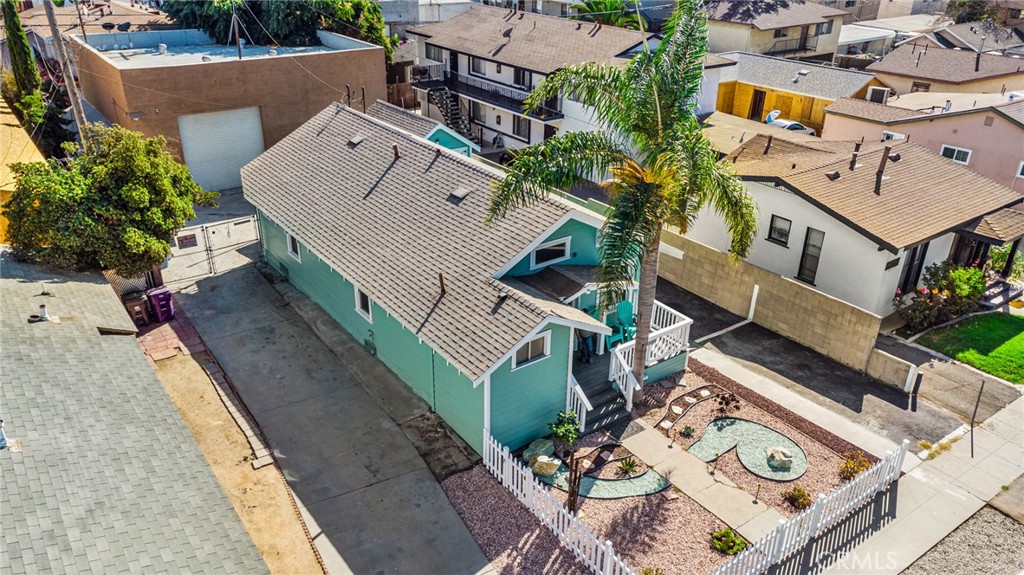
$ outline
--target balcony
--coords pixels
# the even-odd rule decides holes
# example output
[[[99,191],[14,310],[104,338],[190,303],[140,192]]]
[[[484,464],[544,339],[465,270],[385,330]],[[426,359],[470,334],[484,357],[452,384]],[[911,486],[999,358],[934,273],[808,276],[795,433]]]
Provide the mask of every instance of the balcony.
[[[818,36],[808,36],[801,38],[783,39],[777,40],[769,50],[764,54],[775,56],[781,56],[789,54],[797,54],[807,52],[816,52]]]
[[[519,114],[523,114],[523,103],[531,93],[519,89],[494,83],[478,77],[459,73],[452,73],[439,64],[418,66],[413,69],[413,87],[424,90],[442,87],[446,87],[458,94],[508,110]],[[560,98],[553,98],[548,104],[535,110],[526,116],[542,121],[561,119],[563,115],[560,109]]]

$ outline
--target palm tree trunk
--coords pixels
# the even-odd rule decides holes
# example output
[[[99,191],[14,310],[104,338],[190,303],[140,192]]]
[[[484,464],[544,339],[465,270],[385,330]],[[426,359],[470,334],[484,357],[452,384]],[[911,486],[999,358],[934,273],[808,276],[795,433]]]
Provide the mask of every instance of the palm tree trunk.
[[[641,264],[639,287],[636,310],[637,322],[637,330],[635,338],[632,372],[634,377],[641,386],[640,392],[634,391],[634,402],[644,399],[644,394],[642,388],[644,377],[646,352],[651,329],[651,320],[654,306],[658,273],[658,267],[660,240],[660,225],[659,232],[657,236],[645,250]]]

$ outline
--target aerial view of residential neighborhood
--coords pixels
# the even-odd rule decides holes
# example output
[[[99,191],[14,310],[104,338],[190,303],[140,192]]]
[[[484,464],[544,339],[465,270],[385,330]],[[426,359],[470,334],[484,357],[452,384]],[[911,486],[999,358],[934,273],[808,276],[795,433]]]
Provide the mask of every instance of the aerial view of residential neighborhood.
[[[0,575],[363,575],[1024,575],[1024,0],[0,0]]]

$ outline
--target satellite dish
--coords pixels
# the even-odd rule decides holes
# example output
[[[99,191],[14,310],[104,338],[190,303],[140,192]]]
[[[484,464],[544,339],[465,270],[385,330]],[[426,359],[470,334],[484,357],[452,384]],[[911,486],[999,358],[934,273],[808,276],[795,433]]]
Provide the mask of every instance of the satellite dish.
[[[117,25],[117,27],[118,31],[123,32],[128,32],[131,26],[131,22],[124,22],[122,23]]]
[[[768,113],[765,119],[766,124],[770,123],[777,119],[781,114],[781,110],[773,110]]]
[[[101,24],[101,26],[104,30],[109,31],[113,30],[115,27],[114,23],[109,22],[105,22]]]

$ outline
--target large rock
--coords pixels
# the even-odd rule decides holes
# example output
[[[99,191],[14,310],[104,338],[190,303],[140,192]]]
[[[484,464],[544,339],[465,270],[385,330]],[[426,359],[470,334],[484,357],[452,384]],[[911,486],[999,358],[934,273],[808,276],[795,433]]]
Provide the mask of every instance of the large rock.
[[[561,460],[545,455],[539,455],[531,467],[535,475],[545,477],[549,477],[555,474],[561,465]]]
[[[793,461],[792,455],[787,449],[776,447],[766,449],[767,457],[767,463],[772,469],[788,470],[792,467]]]
[[[539,456],[552,456],[554,453],[554,445],[552,441],[547,439],[538,439],[529,444],[529,446],[523,451],[523,460],[527,462],[532,467]]]

